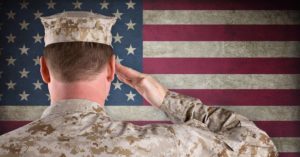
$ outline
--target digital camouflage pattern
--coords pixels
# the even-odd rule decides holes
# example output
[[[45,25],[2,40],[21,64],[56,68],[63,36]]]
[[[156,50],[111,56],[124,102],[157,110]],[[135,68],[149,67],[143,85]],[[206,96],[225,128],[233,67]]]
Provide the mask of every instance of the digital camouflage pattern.
[[[110,17],[99,14],[91,13],[93,12],[75,11],[68,11],[70,12],[65,12],[46,17],[41,17],[41,21],[44,27],[45,31],[45,35],[44,39],[45,43],[45,47],[50,44],[54,43],[67,42],[77,41],[88,42],[103,43],[101,44],[111,45],[112,39],[111,28],[115,23],[117,19],[114,17]]]
[[[203,105],[199,99],[179,94],[175,92],[168,91],[160,108],[166,113],[175,124],[150,124],[142,126],[135,125],[128,122],[114,121],[106,114],[105,110],[97,103],[82,99],[71,99],[59,101],[47,108],[40,119],[16,130],[8,133],[0,137],[0,156],[28,156],[32,157],[37,156],[85,156],[89,157],[98,156],[120,156],[129,157],[133,156],[170,157],[188,157],[197,156],[210,157],[214,156],[219,157],[233,157],[237,156],[252,157],[274,157],[278,156],[277,150],[267,134],[255,126],[255,124],[239,114],[217,107],[211,107]]]

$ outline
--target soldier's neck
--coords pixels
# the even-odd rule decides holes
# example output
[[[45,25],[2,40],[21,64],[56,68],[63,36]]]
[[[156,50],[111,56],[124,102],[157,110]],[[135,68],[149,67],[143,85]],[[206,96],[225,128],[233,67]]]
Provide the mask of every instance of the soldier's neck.
[[[80,81],[73,83],[64,83],[56,81],[52,81],[52,83],[48,84],[51,100],[51,104],[55,104],[55,102],[59,100],[70,99],[85,99],[96,102],[100,105],[103,106],[108,92],[106,91],[110,89],[106,87],[108,86],[100,80],[95,80],[93,81]]]

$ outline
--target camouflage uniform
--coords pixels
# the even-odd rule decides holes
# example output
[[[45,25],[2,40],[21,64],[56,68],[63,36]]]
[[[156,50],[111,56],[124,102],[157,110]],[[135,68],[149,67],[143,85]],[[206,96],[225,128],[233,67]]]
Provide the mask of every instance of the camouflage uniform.
[[[242,116],[233,112],[217,107],[210,107],[203,105],[199,99],[186,96],[170,91],[168,91],[160,108],[166,113],[175,124],[151,124],[143,126],[138,126],[128,122],[114,121],[107,115],[104,109],[97,103],[81,99],[71,99],[59,101],[47,108],[40,119],[0,137],[0,156],[72,156],[128,156],[179,157],[200,156],[205,157],[216,156],[220,157],[239,156],[255,156],[273,157],[277,156],[277,151],[273,143],[265,132],[257,128],[254,123]]]

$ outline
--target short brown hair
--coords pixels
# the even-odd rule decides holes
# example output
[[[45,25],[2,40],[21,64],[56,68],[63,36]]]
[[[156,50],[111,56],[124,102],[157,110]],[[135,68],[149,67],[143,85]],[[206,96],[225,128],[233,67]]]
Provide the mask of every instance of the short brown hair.
[[[61,81],[66,82],[72,82],[82,80],[87,80],[92,79],[95,74],[101,72],[104,66],[113,55],[113,51],[112,47],[104,44],[89,42],[64,42],[60,43],[56,43],[48,45],[44,49],[44,56],[49,67],[53,72],[55,78]]]

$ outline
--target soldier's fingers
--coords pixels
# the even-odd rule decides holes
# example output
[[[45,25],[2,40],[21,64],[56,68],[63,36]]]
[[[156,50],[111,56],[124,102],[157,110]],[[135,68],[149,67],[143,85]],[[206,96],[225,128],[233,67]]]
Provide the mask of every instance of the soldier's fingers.
[[[137,71],[127,67],[120,64],[116,63],[116,73],[120,75],[122,75],[123,78],[130,79],[136,79],[142,76],[142,73],[141,73]]]

